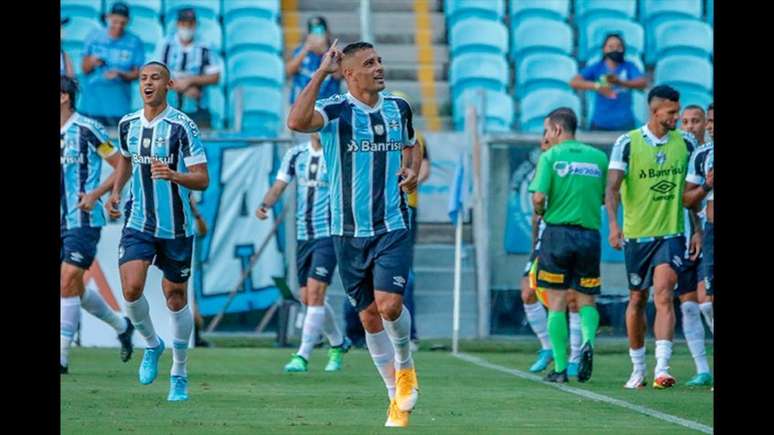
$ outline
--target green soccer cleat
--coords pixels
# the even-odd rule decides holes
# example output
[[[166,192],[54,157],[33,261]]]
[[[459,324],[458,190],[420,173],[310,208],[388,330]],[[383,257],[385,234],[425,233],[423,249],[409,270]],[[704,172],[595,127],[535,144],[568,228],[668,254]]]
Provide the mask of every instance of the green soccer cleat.
[[[692,386],[713,386],[713,379],[711,373],[698,373],[691,379],[685,385]]]
[[[535,362],[529,369],[530,372],[540,372],[546,369],[549,364],[553,361],[553,354],[552,349],[543,349],[538,352],[538,358]]]
[[[329,372],[340,371],[342,367],[342,363],[343,357],[344,352],[340,346],[335,348],[330,348],[328,352],[329,360],[324,370],[324,371]]]
[[[284,372],[308,372],[308,364],[307,360],[297,354],[293,354],[291,359],[289,363],[284,366]]]

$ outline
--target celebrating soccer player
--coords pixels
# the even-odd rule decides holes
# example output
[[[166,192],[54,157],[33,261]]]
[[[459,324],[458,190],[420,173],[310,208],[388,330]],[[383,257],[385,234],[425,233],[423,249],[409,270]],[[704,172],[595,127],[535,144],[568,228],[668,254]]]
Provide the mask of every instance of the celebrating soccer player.
[[[126,207],[127,211],[126,220],[119,247],[119,264],[123,293],[129,317],[147,344],[139,371],[140,384],[150,384],[155,380],[158,370],[158,361],[165,349],[165,343],[156,333],[150,317],[149,305],[143,294],[147,271],[152,262],[163,272],[162,287],[170,314],[173,338],[173,360],[168,401],[188,400],[187,350],[193,326],[193,314],[187,303],[187,281],[190,276],[195,221],[189,202],[189,190],[205,190],[209,183],[206,159],[197,126],[189,117],[167,104],[167,94],[172,85],[168,68],[160,62],[149,62],[141,68],[139,85],[144,105],[141,110],[124,116],[119,123],[119,143],[122,157],[119,162],[112,194],[106,206],[111,216],[120,218],[118,207],[123,186],[131,177],[130,197]]]

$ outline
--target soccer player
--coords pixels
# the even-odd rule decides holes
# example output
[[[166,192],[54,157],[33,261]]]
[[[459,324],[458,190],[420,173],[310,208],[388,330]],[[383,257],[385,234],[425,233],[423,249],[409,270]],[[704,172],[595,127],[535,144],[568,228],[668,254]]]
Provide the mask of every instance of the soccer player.
[[[410,314],[403,304],[402,296],[410,268],[410,217],[405,195],[416,189],[421,156],[415,142],[411,107],[405,100],[382,93],[385,87],[382,59],[370,43],[358,42],[347,45],[343,50],[337,49],[334,41],[311,80],[298,96],[288,116],[288,128],[301,132],[320,131],[325,161],[329,169],[331,204],[331,230],[341,278],[351,304],[357,309],[366,333],[367,346],[374,362],[387,387],[390,404],[386,426],[406,426],[418,397],[418,384],[410,346]],[[315,102],[322,83],[326,77],[339,71],[343,74],[350,92]]]
[[[577,116],[570,108],[562,107],[552,111],[544,120],[544,136],[553,146],[540,157],[535,176],[529,187],[536,215],[543,216],[546,225],[541,237],[541,247],[537,260],[537,286],[547,289],[549,306],[548,327],[554,358],[554,369],[543,379],[549,382],[564,383],[568,381],[567,370],[568,358],[567,295],[572,291],[580,312],[583,343],[577,376],[581,383],[591,378],[593,361],[593,349],[599,318],[594,296],[601,292],[600,270],[601,248],[599,228],[601,224],[600,208],[603,202],[608,161],[604,152],[575,140]]]
[[[669,372],[675,321],[673,298],[678,276],[682,269],[686,242],[684,234],[684,214],[681,200],[684,186],[684,178],[690,154],[697,145],[692,134],[675,129],[680,107],[678,91],[668,86],[660,85],[651,89],[647,99],[651,114],[646,125],[620,136],[615,143],[611,154],[605,200],[610,230],[609,243],[615,249],[624,249],[625,264],[630,290],[630,298],[626,313],[627,332],[633,369],[625,388],[633,389],[645,386],[645,333],[647,328],[645,314],[649,288],[653,285],[656,310],[654,333],[656,339],[656,360],[654,388],[661,389],[670,387],[677,381]],[[623,232],[619,227],[616,219],[619,202],[624,206]]]
[[[67,374],[69,365],[69,349],[80,320],[82,308],[115,329],[121,346],[120,357],[123,362],[127,362],[133,353],[132,336],[134,327],[129,319],[116,314],[97,292],[84,286],[84,273],[91,265],[95,257],[102,226],[106,224],[101,198],[112,187],[115,171],[104,182],[99,183],[103,159],[115,168],[119,159],[115,148],[104,129],[99,123],[76,112],[75,107],[77,83],[67,76],[60,76],[60,179],[61,243],[60,260],[61,264],[60,281],[60,374]]]
[[[209,178],[205,155],[196,124],[184,114],[167,105],[167,93],[173,86],[167,66],[158,62],[148,62],[141,68],[139,85],[143,101],[142,109],[124,116],[119,123],[119,142],[121,154],[112,193],[106,207],[112,217],[121,217],[118,207],[123,186],[131,177],[130,198],[126,206],[126,220],[119,247],[119,265],[123,291],[128,315],[147,344],[139,371],[140,384],[151,384],[158,375],[158,361],[165,349],[165,343],[156,333],[151,320],[148,303],[143,294],[147,271],[152,262],[163,272],[162,286],[170,316],[173,339],[172,364],[168,401],[188,400],[187,350],[193,327],[193,315],[187,303],[187,282],[190,277],[195,219],[192,214],[189,201],[189,191],[207,189]]]
[[[329,360],[325,368],[327,372],[341,370],[343,353],[347,352],[351,344],[342,334],[335,318],[335,312],[325,298],[326,290],[331,281],[336,265],[336,257],[330,234],[330,207],[328,175],[318,133],[312,133],[310,141],[295,146],[288,150],[284,157],[275,182],[266,194],[260,206],[256,211],[256,216],[262,220],[268,218],[268,211],[277,201],[293,178],[297,178],[296,203],[297,254],[296,259],[302,302],[307,308],[302,331],[302,339],[298,351],[284,367],[285,372],[307,372],[309,357],[322,331],[330,343]]]

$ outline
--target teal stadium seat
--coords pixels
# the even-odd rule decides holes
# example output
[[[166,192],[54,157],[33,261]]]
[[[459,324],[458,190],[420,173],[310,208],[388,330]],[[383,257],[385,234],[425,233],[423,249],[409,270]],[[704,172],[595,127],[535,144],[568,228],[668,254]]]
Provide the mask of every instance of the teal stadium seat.
[[[528,94],[521,100],[520,127],[520,131],[530,133],[539,133],[543,131],[543,123],[545,116],[553,110],[560,107],[568,107],[574,110],[576,114],[580,114],[581,105],[578,97],[572,92],[556,89],[539,89]]]
[[[223,52],[223,34],[221,25],[217,20],[203,18],[205,19],[197,19],[195,39],[204,42],[209,45],[210,48],[219,52]],[[176,20],[167,21],[165,35],[170,35],[176,32],[177,24]]]
[[[146,53],[146,57],[154,52],[156,46],[163,38],[163,29],[158,19],[145,17],[132,17],[126,29],[141,39]]]
[[[702,6],[703,0],[641,0],[641,9],[640,20],[644,25],[647,34],[646,43],[645,60],[648,65],[656,63],[655,30],[661,23],[673,20],[682,19],[690,19],[699,20],[703,17],[702,10]]]
[[[498,91],[505,91],[509,76],[508,71],[508,66],[504,56],[486,53],[469,53],[456,56],[452,59],[449,76],[452,89],[452,99],[467,89],[472,88],[480,88]]]
[[[503,55],[507,53],[508,49],[508,31],[505,25],[500,22],[476,17],[472,17],[457,21],[450,32],[450,44],[451,56],[456,56],[461,54],[474,52],[481,53],[490,53]]]
[[[233,19],[241,17],[253,17],[264,18],[275,22],[280,15],[280,7],[279,0],[223,0],[222,12],[224,20],[224,24],[228,24]]]
[[[655,42],[656,58],[660,59],[672,55],[691,55],[703,58],[711,58],[713,51],[713,30],[707,23],[698,20],[684,19],[661,23],[655,30]]]
[[[254,133],[272,137],[277,135],[280,127],[283,100],[281,89],[277,87],[249,86],[238,86],[229,91],[229,108],[230,124],[232,127],[238,109],[237,104],[240,100],[239,94],[241,93],[242,115],[242,126],[241,131]]]
[[[565,55],[554,53],[535,53],[522,58],[518,63],[516,77],[516,96],[520,97],[538,89],[545,88],[562,89],[560,90],[572,91],[569,83],[574,76],[578,74],[578,69],[576,61],[572,58]]]
[[[229,22],[225,27],[225,50],[229,56],[246,51],[261,51],[274,54],[280,54],[282,47],[282,33],[280,27],[276,22],[264,18],[250,17],[239,17]]]
[[[211,122],[212,128],[220,130],[226,128],[226,104],[223,90],[218,86],[209,86],[205,88],[207,100],[207,106],[211,115]]]
[[[647,121],[649,117],[649,112],[647,102],[647,98],[646,94],[642,91],[632,90],[632,108],[637,126],[644,125]]]
[[[673,86],[680,94],[680,103],[681,107],[685,107],[689,105],[698,105],[706,110],[709,104],[713,102],[713,97],[711,93],[696,90],[690,87],[685,87],[678,85]]]
[[[627,19],[611,18],[600,18],[589,21],[586,25],[580,32],[585,34],[585,40],[588,44],[583,48],[579,48],[579,60],[586,61],[593,55],[601,53],[602,45],[607,34],[612,33],[617,33],[621,34],[624,40],[627,54],[638,56],[642,54],[645,47],[645,39],[643,27],[638,23]]]
[[[510,24],[511,28],[515,28],[526,19],[535,18],[543,18],[561,21],[567,21],[569,16],[570,4],[570,0],[513,0],[509,2]]]
[[[60,13],[61,17],[81,17],[96,20],[100,20],[102,13],[102,0],[61,0],[60,5]]]
[[[510,131],[514,120],[514,104],[513,100],[509,94],[505,92],[479,89],[467,89],[454,100],[453,109],[453,120],[455,129],[459,131],[464,130],[465,116],[466,107],[471,104],[475,106],[478,113],[482,115],[482,104],[485,111],[484,116],[484,130],[488,132],[503,132]],[[482,102],[481,93],[482,91],[484,96]]]
[[[129,6],[131,19],[138,17],[153,18],[159,20],[162,14],[162,0],[108,0],[106,3],[106,11],[109,11],[114,3],[121,1]]]
[[[665,57],[657,63],[654,77],[655,83],[681,87],[683,89],[698,92],[711,92],[713,88],[713,67],[709,60],[693,56],[679,55]]]
[[[706,9],[706,20],[709,25],[714,27],[714,0],[707,0]]]
[[[457,21],[471,17],[478,17],[498,21],[502,21],[504,17],[505,7],[503,0],[446,0],[445,7],[448,28],[452,28]]]
[[[568,55],[572,54],[573,42],[573,36],[571,27],[566,23],[554,20],[542,18],[526,19],[516,28],[512,30],[512,46],[511,57],[514,61],[529,54],[537,52],[553,52]]]
[[[577,29],[585,29],[588,23],[596,19],[605,18],[613,18],[635,20],[636,12],[636,0],[575,0],[575,21]],[[586,36],[585,32],[579,31],[578,36],[578,41],[579,51],[582,52],[587,45]]]
[[[228,88],[243,85],[263,86],[281,88],[284,81],[284,65],[282,59],[277,55],[264,52],[248,51],[229,56],[226,63],[228,71],[227,84]]]
[[[177,16],[177,10],[185,8],[190,8],[194,9],[197,19],[206,18],[218,20],[221,14],[221,2],[217,0],[164,0],[164,9],[165,21],[176,20]]]

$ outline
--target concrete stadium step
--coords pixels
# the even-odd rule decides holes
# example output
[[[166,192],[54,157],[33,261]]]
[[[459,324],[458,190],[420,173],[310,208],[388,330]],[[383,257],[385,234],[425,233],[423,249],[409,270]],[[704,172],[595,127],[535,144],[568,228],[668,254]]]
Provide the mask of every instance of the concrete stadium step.
[[[376,44],[392,43],[399,44],[414,44],[416,32],[416,19],[414,12],[386,12],[372,14],[372,32]],[[360,40],[360,17],[358,12],[340,12],[326,12],[324,15],[335,38],[339,38],[342,47],[347,43]],[[445,18],[442,13],[431,13],[432,33],[431,41],[436,44],[446,44]],[[305,10],[299,12],[299,22],[305,25],[309,18],[322,15],[318,12]]]
[[[385,63],[385,79],[388,83],[392,80],[404,80],[419,81],[419,74],[416,61],[393,61],[379,51]],[[433,79],[436,81],[446,81],[448,76],[446,65],[438,63],[431,66],[433,70]],[[409,49],[412,47],[407,45],[406,47]]]
[[[414,45],[408,44],[396,44],[384,43],[377,46],[379,53],[388,67],[391,67],[393,62],[402,63],[412,63],[416,69],[418,61],[418,50]],[[444,44],[432,44],[433,56],[436,67],[442,67],[448,64],[449,55],[448,52],[448,46]]]
[[[455,226],[450,223],[419,223],[417,234],[417,248],[425,244],[436,244],[449,245],[453,246],[455,242]],[[468,245],[473,244],[472,228],[472,224],[468,223],[463,223],[463,250]]]
[[[434,85],[435,89],[435,96],[439,110],[439,115],[446,115],[451,113],[450,92],[449,86],[447,81],[435,81]],[[411,96],[417,96],[417,101],[422,94],[421,91],[421,86],[418,81],[410,80],[389,80],[387,83],[387,90],[399,90]],[[418,114],[421,113],[418,106],[421,106],[415,101],[411,101],[415,107],[414,112]]]
[[[415,258],[414,262],[417,267],[432,268],[447,268],[453,271],[454,261],[454,245],[450,244],[434,244],[419,244],[415,245]],[[463,243],[462,250],[462,269],[473,268],[475,264],[475,253],[473,245]]]

